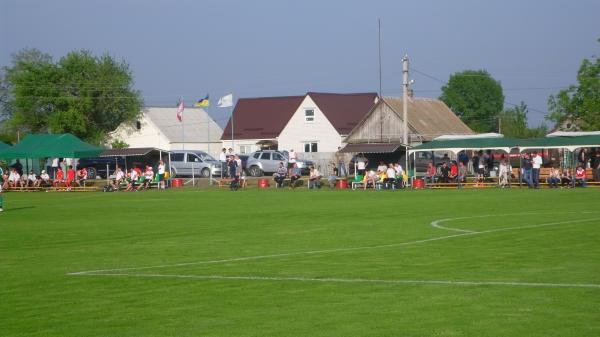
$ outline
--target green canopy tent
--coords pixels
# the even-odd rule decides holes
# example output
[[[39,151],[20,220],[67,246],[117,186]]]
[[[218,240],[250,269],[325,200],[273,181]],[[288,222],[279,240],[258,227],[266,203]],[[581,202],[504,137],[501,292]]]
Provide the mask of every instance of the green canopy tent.
[[[11,147],[9,146],[11,145],[9,145],[5,143],[0,141],[0,151],[4,150]]]
[[[492,138],[468,138],[462,139],[436,140],[416,146],[409,150],[410,154],[417,152],[442,151],[449,151],[455,153],[465,150],[502,150],[509,153],[512,148],[518,147],[519,142],[515,139],[502,137],[494,137]]]
[[[0,150],[0,158],[5,159],[30,158],[45,158],[49,157],[60,158],[82,158],[98,156],[104,149],[84,142],[72,134],[32,134],[27,136],[19,143],[12,147]]]

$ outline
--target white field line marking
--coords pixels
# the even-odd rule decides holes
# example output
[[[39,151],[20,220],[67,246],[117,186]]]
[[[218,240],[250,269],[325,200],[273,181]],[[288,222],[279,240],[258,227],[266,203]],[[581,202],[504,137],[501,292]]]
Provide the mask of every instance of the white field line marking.
[[[436,220],[430,223],[430,225],[436,228],[445,230],[461,232],[468,233],[477,233],[479,232],[465,229],[446,227],[439,224],[450,221],[469,219],[480,218],[497,217],[500,215],[494,214],[486,214],[488,215],[483,215],[463,217],[459,217],[442,219]],[[585,214],[596,213],[591,211],[581,211],[583,212],[569,211],[563,212],[529,212],[507,213],[500,216],[528,215],[537,215],[560,214],[574,214],[572,213],[581,214]]]
[[[92,270],[67,273],[67,275],[98,274],[112,272],[139,270],[164,268],[208,264],[213,264],[253,260],[282,257],[305,255],[325,254],[332,253],[376,249],[405,246],[437,241],[449,239],[457,237],[506,231],[522,229],[536,228],[557,225],[574,223],[595,221],[600,220],[600,218],[589,218],[587,219],[581,219],[531,225],[494,229],[477,232],[470,232],[431,238],[407,242],[379,245],[321,250],[285,253],[266,255],[242,257],[226,259],[202,261],[150,266]]]
[[[100,274],[76,274],[80,276],[112,276],[129,277],[152,278],[167,278],[186,279],[209,280],[234,280],[257,281],[272,281],[279,282],[284,281],[311,282],[334,283],[358,283],[381,284],[403,284],[426,285],[476,286],[507,286],[530,287],[580,288],[600,288],[600,284],[560,283],[519,282],[503,281],[476,281],[442,280],[413,280],[391,279],[374,279],[352,278],[321,278],[299,277],[281,277],[259,276],[234,276],[212,275],[191,275],[169,274],[148,274],[126,273],[102,273]]]

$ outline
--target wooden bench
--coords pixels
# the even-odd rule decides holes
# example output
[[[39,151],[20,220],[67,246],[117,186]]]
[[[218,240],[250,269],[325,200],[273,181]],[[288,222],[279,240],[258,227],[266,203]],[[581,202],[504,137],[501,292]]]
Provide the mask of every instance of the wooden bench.
[[[222,178],[217,180],[218,186],[219,188],[226,187],[230,187],[230,185],[233,179],[227,178]],[[239,188],[243,188],[247,187],[247,180],[244,178],[242,178],[238,181],[240,181],[240,185]]]

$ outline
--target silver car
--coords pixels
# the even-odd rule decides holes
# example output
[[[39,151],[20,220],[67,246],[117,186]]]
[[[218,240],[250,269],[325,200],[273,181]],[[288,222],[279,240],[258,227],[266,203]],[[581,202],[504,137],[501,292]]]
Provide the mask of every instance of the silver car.
[[[261,176],[265,173],[272,173],[276,172],[280,162],[283,162],[287,168],[288,158],[285,153],[273,150],[264,150],[251,153],[249,156],[246,164],[246,168],[249,175],[256,177]],[[307,174],[313,163],[312,161],[302,160],[297,160],[297,165],[301,170],[302,174]]]
[[[221,163],[215,159],[204,151],[188,150],[179,150],[177,151],[172,151],[170,155],[171,170],[174,176],[192,176],[209,177],[212,169],[212,176],[221,176]]]

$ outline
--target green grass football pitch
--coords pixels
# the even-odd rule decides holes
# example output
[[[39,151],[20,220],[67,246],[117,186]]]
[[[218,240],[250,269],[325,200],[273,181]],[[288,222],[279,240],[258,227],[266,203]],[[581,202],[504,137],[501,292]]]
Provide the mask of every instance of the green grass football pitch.
[[[165,192],[113,193],[5,193],[5,212],[0,215],[0,336],[494,336],[600,336],[600,189],[570,190],[359,191],[255,190],[240,191],[174,190]]]

